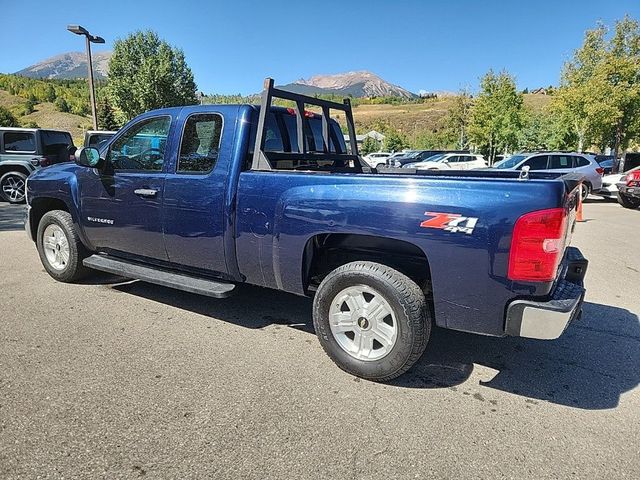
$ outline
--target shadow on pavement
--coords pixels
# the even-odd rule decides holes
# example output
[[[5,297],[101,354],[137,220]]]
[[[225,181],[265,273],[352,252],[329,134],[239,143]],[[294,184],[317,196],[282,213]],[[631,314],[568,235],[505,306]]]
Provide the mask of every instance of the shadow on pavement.
[[[411,370],[390,384],[403,388],[447,388],[462,384],[469,378],[476,364],[496,370],[496,376],[480,385],[527,397],[584,409],[605,409],[617,407],[621,394],[634,389],[640,383],[640,325],[638,317],[627,310],[611,306],[585,302],[582,319],[574,322],[558,340],[546,341],[518,338],[497,338],[457,332],[436,328],[424,355]],[[263,328],[273,324],[284,325],[314,334],[311,316],[311,299],[253,286],[240,285],[235,296],[225,300],[217,300],[136,281],[130,281],[108,287],[124,292],[252,329]],[[109,283],[104,279],[96,283]]]
[[[0,201],[0,231],[7,231],[22,230],[24,227],[24,205],[13,205]]]
[[[311,316],[311,300],[305,297],[301,297],[277,291],[248,285],[237,285],[234,296],[227,299],[216,299],[137,281],[128,281],[121,278],[122,282],[112,286],[115,290],[132,294],[148,299],[235,324],[246,328],[257,329],[264,328],[272,324],[285,325],[310,333],[314,333]],[[98,282],[88,280],[88,283],[94,283],[106,284],[110,282],[97,276]],[[107,276],[114,279],[118,277]]]
[[[479,383],[483,386],[554,403],[586,409],[604,409],[617,407],[621,394],[634,388],[640,383],[640,324],[637,316],[626,309],[585,302],[582,318],[571,325],[558,340],[547,341],[518,338],[494,338],[436,329],[425,354],[409,373],[395,380],[395,385],[413,388],[438,388],[455,386],[464,382],[472,374],[474,363],[499,371],[491,380]]]

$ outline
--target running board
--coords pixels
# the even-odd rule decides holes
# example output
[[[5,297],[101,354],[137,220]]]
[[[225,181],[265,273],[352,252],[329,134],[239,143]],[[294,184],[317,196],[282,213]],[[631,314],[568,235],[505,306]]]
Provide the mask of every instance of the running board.
[[[231,295],[235,287],[233,283],[195,277],[179,273],[171,272],[152,267],[142,265],[125,260],[103,255],[95,254],[83,260],[83,264],[87,267],[128,278],[135,279],[167,287],[216,298],[225,298]]]

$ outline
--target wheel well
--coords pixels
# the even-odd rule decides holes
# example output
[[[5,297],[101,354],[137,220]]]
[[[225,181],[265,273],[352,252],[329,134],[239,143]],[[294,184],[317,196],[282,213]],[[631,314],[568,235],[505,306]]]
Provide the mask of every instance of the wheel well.
[[[68,208],[64,201],[53,198],[36,198],[31,202],[30,223],[29,227],[31,232],[31,238],[36,239],[38,226],[43,216],[48,212],[54,210],[61,210],[69,212]]]
[[[353,261],[371,261],[386,265],[395,269],[406,275],[418,284],[426,294],[431,294],[431,278],[430,269],[427,257],[421,249],[415,245],[405,241],[381,237],[356,234],[321,234],[313,237],[306,243],[303,261],[303,278],[305,290],[314,291],[327,274],[340,266]]]
[[[4,175],[5,173],[12,172],[18,172],[23,173],[28,176],[31,172],[28,168],[22,165],[0,165],[0,176]]]

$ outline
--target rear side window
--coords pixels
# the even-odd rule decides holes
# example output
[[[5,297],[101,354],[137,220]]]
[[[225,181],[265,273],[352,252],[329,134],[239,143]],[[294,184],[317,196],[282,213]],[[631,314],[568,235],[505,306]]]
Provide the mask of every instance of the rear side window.
[[[573,157],[566,155],[551,155],[549,169],[566,169],[573,168]]]
[[[31,132],[5,132],[3,137],[4,143],[4,148],[6,152],[36,152],[36,145],[35,134]]]
[[[196,114],[188,117],[184,128],[177,168],[177,173],[185,173],[202,174],[210,172],[217,162],[223,122],[222,117],[218,114]]]
[[[55,145],[57,146],[64,145],[69,146],[74,145],[70,134],[66,132],[61,132],[41,130],[41,135],[44,147]]]
[[[540,155],[531,158],[524,162],[522,166],[529,166],[530,170],[542,170],[547,169],[547,155]]]
[[[575,166],[578,167],[582,167],[589,166],[590,164],[589,160],[583,157],[575,157]],[[602,166],[605,166],[605,162],[609,164],[606,166],[612,166],[613,163],[612,160],[607,160],[601,163]]]

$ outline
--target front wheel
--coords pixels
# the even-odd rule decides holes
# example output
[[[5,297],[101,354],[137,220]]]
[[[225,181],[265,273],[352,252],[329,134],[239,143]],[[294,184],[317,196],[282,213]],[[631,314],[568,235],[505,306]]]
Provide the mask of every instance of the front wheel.
[[[633,209],[640,207],[640,198],[634,198],[622,193],[618,192],[618,203],[626,208]]]
[[[314,299],[313,308],[314,327],[322,346],[331,359],[342,369],[356,376],[375,381],[388,381],[404,373],[420,358],[426,347],[430,335],[431,319],[424,294],[417,284],[403,274],[387,266],[372,262],[358,261],[341,266],[329,273],[319,286]]]
[[[21,172],[14,171],[6,173],[0,177],[0,194],[2,198],[10,203],[15,204],[23,203],[25,200],[27,175]]]
[[[53,210],[45,214],[40,221],[37,233],[37,248],[42,264],[51,277],[59,281],[68,283],[76,281],[86,275],[90,271],[81,263],[88,255],[76,232],[71,216],[68,212],[60,210]]]

